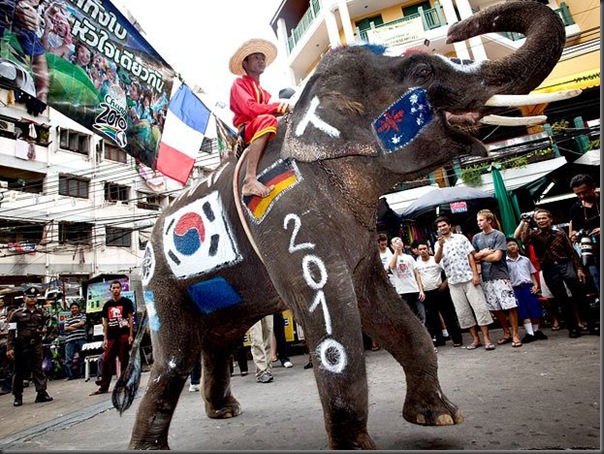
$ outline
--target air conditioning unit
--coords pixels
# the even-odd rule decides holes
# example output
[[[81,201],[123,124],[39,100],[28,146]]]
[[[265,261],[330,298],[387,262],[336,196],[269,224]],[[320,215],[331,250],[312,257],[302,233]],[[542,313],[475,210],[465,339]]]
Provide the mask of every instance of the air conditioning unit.
[[[4,121],[0,120],[0,132],[10,133],[10,134],[14,135],[15,131],[15,124],[11,122],[7,121]]]

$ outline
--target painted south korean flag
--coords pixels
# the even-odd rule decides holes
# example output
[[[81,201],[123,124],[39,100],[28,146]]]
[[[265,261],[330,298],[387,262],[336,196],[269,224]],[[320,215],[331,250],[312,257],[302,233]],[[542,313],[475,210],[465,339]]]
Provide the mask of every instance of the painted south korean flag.
[[[207,273],[239,262],[242,258],[239,252],[231,229],[226,220],[219,192],[215,191],[204,197],[180,209],[166,218],[164,225],[163,242],[165,257],[172,271],[177,278],[187,278]]]

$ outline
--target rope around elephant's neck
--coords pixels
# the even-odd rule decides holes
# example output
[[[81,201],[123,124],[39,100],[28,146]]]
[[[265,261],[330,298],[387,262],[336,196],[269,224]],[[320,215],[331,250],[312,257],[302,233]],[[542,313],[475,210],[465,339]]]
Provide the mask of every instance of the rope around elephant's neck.
[[[248,239],[252,247],[262,263],[264,263],[263,259],[252,236],[241,205],[241,200],[239,190],[239,177],[242,164],[245,160],[249,151],[249,146],[243,150],[243,151],[240,157],[237,161],[233,176],[232,185],[234,200],[237,211],[241,224]]]

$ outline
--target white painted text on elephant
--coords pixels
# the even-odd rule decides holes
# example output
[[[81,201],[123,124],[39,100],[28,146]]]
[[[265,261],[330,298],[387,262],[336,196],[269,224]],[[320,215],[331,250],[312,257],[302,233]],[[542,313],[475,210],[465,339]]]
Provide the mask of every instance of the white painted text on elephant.
[[[318,129],[333,137],[340,137],[340,131],[323,120],[316,115],[316,110],[320,103],[318,97],[315,96],[310,103],[308,109],[302,119],[297,126],[295,130],[296,136],[301,136],[309,123],[313,124]]]
[[[309,288],[315,291],[313,302],[309,308],[309,312],[313,313],[320,305],[323,312],[325,331],[327,336],[332,336],[333,332],[332,328],[331,317],[325,294],[323,290],[328,281],[328,273],[326,265],[321,258],[313,254],[306,254],[302,260],[302,271],[304,279]],[[341,344],[331,337],[328,337],[319,343],[316,349],[317,355],[320,359],[323,368],[333,373],[340,373],[345,369],[347,362],[347,357],[345,349]],[[288,249],[291,254],[300,251],[314,249],[316,244],[308,242],[296,244],[295,240],[302,226],[302,222],[299,216],[291,213],[284,217],[283,227],[287,231],[289,223],[293,223],[293,227]],[[318,276],[313,276],[313,268],[318,272]]]

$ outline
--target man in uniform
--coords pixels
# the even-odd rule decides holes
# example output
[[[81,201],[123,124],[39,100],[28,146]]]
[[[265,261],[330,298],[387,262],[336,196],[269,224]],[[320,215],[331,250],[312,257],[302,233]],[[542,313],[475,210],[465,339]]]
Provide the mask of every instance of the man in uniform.
[[[27,375],[31,372],[37,393],[35,403],[48,402],[54,399],[47,394],[47,379],[42,368],[43,358],[42,338],[46,330],[46,317],[44,313],[36,304],[39,293],[35,287],[29,287],[23,292],[24,306],[14,311],[9,320],[9,328],[7,356],[15,359],[15,370],[12,389],[14,400],[13,406],[17,407],[22,405],[23,382]]]

